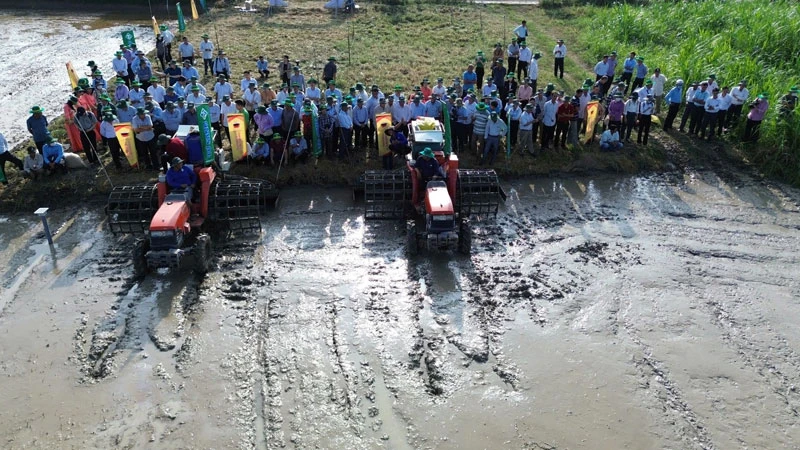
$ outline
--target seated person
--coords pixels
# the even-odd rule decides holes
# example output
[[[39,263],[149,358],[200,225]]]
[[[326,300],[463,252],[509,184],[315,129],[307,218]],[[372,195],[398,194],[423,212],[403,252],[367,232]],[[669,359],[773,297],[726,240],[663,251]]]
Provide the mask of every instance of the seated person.
[[[27,178],[36,179],[43,175],[44,160],[42,155],[38,153],[36,147],[29,147],[27,150],[27,154],[24,159],[23,164],[23,176]]]
[[[64,155],[63,146],[51,136],[47,139],[47,143],[43,147],[44,171],[49,174],[55,172],[67,172]]]
[[[187,150],[189,164],[197,166],[204,166],[204,159],[202,147],[202,143],[199,129],[195,127],[191,127],[184,143]]]
[[[262,136],[259,136],[256,140],[251,152],[248,153],[248,158],[255,163],[262,165],[271,164],[270,155],[270,146]]]
[[[401,129],[396,130],[389,128],[391,129],[387,129],[385,133],[390,136],[390,143],[389,147],[392,152],[396,154],[401,156],[405,155],[409,152],[408,141],[405,135]],[[391,134],[389,133],[391,130]]]
[[[433,151],[427,146],[420,154],[415,163],[415,170],[424,184],[431,180],[437,176],[443,179],[446,178],[444,171],[437,160],[435,159]]]
[[[171,162],[171,167],[167,172],[166,177],[166,181],[172,193],[184,193],[187,202],[192,201],[193,189],[196,182],[197,178],[193,170],[185,166],[182,159],[176,156]]]
[[[291,151],[290,155],[293,162],[305,162],[308,155],[308,146],[306,141],[301,131],[297,131],[292,138],[289,143],[289,147]]]
[[[620,142],[619,135],[616,124],[612,123],[608,129],[602,133],[600,140],[600,149],[603,151],[609,151],[621,149],[623,146],[622,142]]]
[[[161,161],[162,169],[166,174],[167,170],[167,163],[177,157],[183,160],[189,160],[187,150],[183,140],[177,137],[170,138],[167,134],[160,134],[158,138],[157,143],[161,151]]]

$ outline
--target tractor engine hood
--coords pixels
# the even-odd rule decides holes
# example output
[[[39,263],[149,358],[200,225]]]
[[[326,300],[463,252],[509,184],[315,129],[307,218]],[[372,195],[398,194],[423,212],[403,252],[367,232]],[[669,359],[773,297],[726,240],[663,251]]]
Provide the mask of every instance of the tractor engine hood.
[[[190,216],[190,209],[185,201],[175,201],[169,200],[164,202],[154,215],[150,225],[150,231],[158,231],[183,230]]]
[[[433,215],[454,215],[454,208],[452,200],[448,192],[446,184],[442,181],[428,182],[427,193],[425,203],[426,213]]]

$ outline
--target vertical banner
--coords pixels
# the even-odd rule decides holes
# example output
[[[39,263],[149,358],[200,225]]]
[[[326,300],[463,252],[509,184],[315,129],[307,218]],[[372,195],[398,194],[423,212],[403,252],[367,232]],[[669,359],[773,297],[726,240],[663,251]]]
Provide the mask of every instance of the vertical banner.
[[[584,145],[589,144],[592,140],[595,134],[595,127],[598,121],[599,117],[599,112],[600,106],[598,101],[594,100],[589,102],[587,106],[586,112],[586,116],[587,126],[584,141]]]
[[[319,117],[318,113],[315,109],[312,113],[312,152],[315,158],[319,158],[322,153],[322,148],[320,139],[319,126]]]
[[[196,105],[195,109],[197,113],[199,131],[200,131],[201,140],[204,163],[208,165],[214,162],[215,153],[213,129],[211,125],[211,117],[208,104],[203,103],[203,104]]]
[[[156,16],[152,16],[152,25],[154,33],[154,35],[156,35],[160,34],[159,27],[155,17]]]
[[[124,31],[121,33],[122,41],[123,45],[130,47],[131,45],[135,45],[135,40],[134,31],[132,30],[126,30],[128,31]]]
[[[176,7],[178,23],[178,28],[181,33],[185,32],[186,28],[185,20],[184,17],[180,3],[176,3]]]
[[[191,0],[190,3],[191,4],[192,18],[193,20],[197,20],[199,19],[199,15],[197,10],[196,5],[194,0]]]
[[[507,121],[506,126],[507,124],[506,139],[506,157],[509,158],[511,154],[511,119],[510,115],[507,115]]]
[[[208,12],[208,10],[206,4],[206,0],[199,0],[201,7],[203,12],[207,14]]]
[[[444,137],[443,150],[446,156],[450,154],[452,150],[451,143],[452,143],[451,126],[449,107],[447,102],[442,102],[442,114],[444,131]]]
[[[78,82],[79,78],[71,62],[67,62],[66,64],[66,68],[71,85],[72,89],[74,89],[78,86]]]
[[[138,167],[138,154],[135,147],[135,143],[134,132],[130,122],[120,123],[114,124],[114,129],[121,148],[131,167]]]

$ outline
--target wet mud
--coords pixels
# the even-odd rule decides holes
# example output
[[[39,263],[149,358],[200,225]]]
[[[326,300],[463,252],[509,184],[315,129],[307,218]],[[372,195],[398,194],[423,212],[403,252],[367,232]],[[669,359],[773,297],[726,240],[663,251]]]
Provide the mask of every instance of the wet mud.
[[[122,15],[106,16],[94,13],[58,12],[29,11],[0,9],[0,39],[3,43],[3,63],[0,67],[0,96],[3,100],[4,113],[0,118],[0,127],[11,148],[30,137],[26,124],[30,108],[35,105],[44,108],[46,117],[51,121],[63,114],[63,107],[71,92],[71,88],[65,64],[70,61],[80,76],[87,76],[89,59],[95,61],[107,80],[112,72],[111,61],[121,42],[121,31],[133,29],[138,47],[148,53],[155,45],[152,29],[147,22],[149,15],[145,11],[128,12],[128,16]]]
[[[0,256],[5,263],[0,288],[0,400],[0,427],[6,448],[473,449],[663,449],[798,448],[800,333],[794,322],[800,309],[800,191],[734,171],[689,170],[649,176],[521,179],[504,185],[510,196],[496,220],[473,222],[473,255],[434,254],[405,255],[405,226],[397,222],[364,222],[362,208],[345,189],[285,189],[279,206],[265,216],[260,236],[214,236],[212,270],[207,276],[164,270],[135,281],[129,255],[132,239],[108,234],[100,210],[55,211],[49,221],[56,231],[56,246],[50,250],[34,217],[0,217]]]

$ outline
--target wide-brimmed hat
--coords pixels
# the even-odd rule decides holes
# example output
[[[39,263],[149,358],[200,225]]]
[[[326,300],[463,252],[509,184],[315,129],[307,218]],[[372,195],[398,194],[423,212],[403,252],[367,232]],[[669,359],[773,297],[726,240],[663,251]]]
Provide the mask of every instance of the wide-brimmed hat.
[[[421,156],[424,156],[430,158],[434,158],[434,154],[430,147],[425,147],[420,153]]]
[[[34,114],[40,113],[38,114],[40,114],[44,112],[44,110],[39,106],[34,106],[30,109],[29,113]]]

